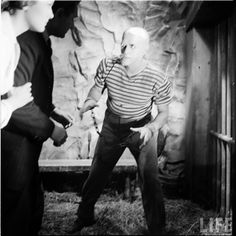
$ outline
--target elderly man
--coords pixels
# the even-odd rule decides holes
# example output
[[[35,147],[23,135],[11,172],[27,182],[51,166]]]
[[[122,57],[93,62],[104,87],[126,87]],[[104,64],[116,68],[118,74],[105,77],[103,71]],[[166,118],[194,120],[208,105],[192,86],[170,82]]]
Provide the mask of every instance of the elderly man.
[[[127,146],[131,152],[137,163],[144,210],[149,232],[156,235],[163,233],[165,226],[165,211],[162,191],[160,183],[158,179],[157,154],[157,134],[159,129],[165,124],[168,114],[168,105],[171,101],[171,84],[162,73],[148,63],[145,56],[149,47],[149,35],[145,29],[137,27],[133,27],[125,31],[122,39],[120,60],[110,59],[103,59],[98,67],[95,79],[95,84],[91,89],[80,112],[82,118],[83,113],[95,107],[102,94],[103,89],[107,88],[108,93],[107,108],[101,133],[98,140],[90,172],[88,177],[84,184],[82,191],[82,200],[79,206],[78,213],[78,218],[75,224],[73,231],[81,229],[94,223],[94,205],[102,192],[109,175]],[[158,114],[154,119],[150,116],[153,104],[157,105]]]

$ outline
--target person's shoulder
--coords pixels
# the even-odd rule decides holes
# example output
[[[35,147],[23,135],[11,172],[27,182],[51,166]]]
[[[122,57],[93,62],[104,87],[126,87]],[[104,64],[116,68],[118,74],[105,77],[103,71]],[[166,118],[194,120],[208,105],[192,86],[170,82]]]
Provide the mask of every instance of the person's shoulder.
[[[115,57],[111,57],[107,56],[108,57],[104,57],[100,60],[103,62],[107,64],[112,63],[115,59]]]
[[[117,62],[116,59],[117,61],[117,57],[105,57],[100,60],[100,65],[104,65],[102,66],[107,67],[111,66]]]
[[[35,46],[39,45],[42,40],[42,33],[34,32],[29,30],[25,32],[18,36],[17,39],[20,45],[28,45]]]
[[[152,62],[148,62],[148,64],[146,68],[146,72],[150,74],[153,78],[160,80],[165,80],[166,76],[165,72],[157,65],[153,64]]]

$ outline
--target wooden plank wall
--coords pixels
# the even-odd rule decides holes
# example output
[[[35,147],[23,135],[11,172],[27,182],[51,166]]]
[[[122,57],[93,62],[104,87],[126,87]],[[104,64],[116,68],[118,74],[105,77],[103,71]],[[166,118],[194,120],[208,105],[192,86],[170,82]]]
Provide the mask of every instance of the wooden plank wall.
[[[233,148],[235,148],[235,74],[235,37],[235,15],[232,16],[219,23],[215,28],[215,46],[214,55],[215,59],[212,67],[217,68],[215,76],[211,78],[211,114],[210,118],[211,130],[211,143],[209,153],[209,155],[212,161],[213,170],[210,184],[214,187],[211,196],[211,200],[213,203],[213,207],[223,216],[229,215],[231,210],[232,176],[232,158]]]
[[[217,188],[217,193],[221,193],[217,195],[216,204],[216,210],[218,210],[222,216],[230,214],[231,205],[232,179],[232,164],[231,166],[232,159],[233,147],[235,150],[235,75],[235,37],[236,33],[235,28],[235,14],[234,14],[216,27],[219,36],[217,39],[219,47],[218,50],[223,53],[216,59],[220,62],[220,68],[221,72],[219,75],[219,79],[221,83],[221,87],[217,89],[221,91],[221,116],[217,117],[219,120],[221,117],[221,122],[217,132],[222,134],[226,137],[222,142],[222,138],[217,137],[217,141],[220,151],[216,153],[217,157],[220,161],[221,166],[221,170],[217,177],[219,182]]]
[[[209,186],[207,181],[209,176],[208,167],[209,127],[210,99],[210,89],[211,65],[213,46],[212,48],[214,38],[211,30],[204,29],[200,30],[192,29],[187,36],[187,62],[188,74],[187,97],[187,109],[186,142],[186,165],[185,169],[187,185],[187,195],[194,201],[201,203],[205,206],[208,205]]]
[[[188,195],[191,199],[208,207],[213,208],[219,212],[221,216],[226,216],[230,215],[232,194],[232,153],[235,152],[235,102],[236,58],[236,48],[235,44],[236,36],[236,13],[234,9],[234,14],[227,17],[214,26],[205,27],[200,29],[193,29],[188,32],[187,39],[187,66],[189,73],[187,92],[188,108],[186,131],[186,178]]]

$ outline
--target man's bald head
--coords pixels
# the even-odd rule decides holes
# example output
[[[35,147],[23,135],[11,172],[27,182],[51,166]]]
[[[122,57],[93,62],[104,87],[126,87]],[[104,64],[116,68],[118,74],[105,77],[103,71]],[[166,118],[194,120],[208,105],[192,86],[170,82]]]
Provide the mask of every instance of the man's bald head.
[[[122,64],[126,66],[140,64],[144,59],[147,54],[149,47],[149,37],[148,32],[144,29],[140,27],[132,27],[128,29],[123,33],[123,34],[121,46],[122,62]]]
[[[150,38],[148,33],[144,28],[138,27],[131,27],[127,29],[123,34],[122,38],[123,40],[126,34],[131,34],[139,37],[143,39],[145,43],[145,44],[149,45],[150,41]]]

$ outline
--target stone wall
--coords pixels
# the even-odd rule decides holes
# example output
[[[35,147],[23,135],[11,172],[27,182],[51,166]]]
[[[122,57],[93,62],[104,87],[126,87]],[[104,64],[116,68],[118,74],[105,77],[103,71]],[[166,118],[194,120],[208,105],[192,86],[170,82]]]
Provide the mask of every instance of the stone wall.
[[[150,34],[151,38],[151,45],[149,53],[149,59],[158,67],[163,70],[173,83],[173,91],[174,95],[173,100],[169,107],[169,115],[168,124],[165,128],[167,136],[163,154],[164,159],[173,162],[184,159],[182,152],[182,143],[184,131],[185,111],[186,71],[184,65],[184,61],[185,31],[184,22],[181,16],[186,3],[181,3],[170,1],[81,1],[78,15],[80,16],[76,19],[75,24],[78,29],[82,43],[80,47],[75,43],[69,31],[64,39],[52,38],[53,52],[53,61],[55,73],[54,94],[54,104],[65,110],[70,112],[75,118],[75,123],[72,127],[68,129],[68,138],[66,143],[60,147],[54,147],[51,140],[45,142],[41,156],[42,159],[67,159],[92,158],[95,146],[98,136],[94,127],[90,112],[85,113],[83,121],[79,120],[77,106],[81,106],[92,84],[96,69],[101,59],[106,56],[117,55],[120,53],[120,46],[122,34],[124,30],[131,26],[141,26],[146,28]],[[106,106],[106,92],[99,103],[99,107],[94,110],[100,130]],[[123,156],[129,159],[131,155],[127,150]]]

